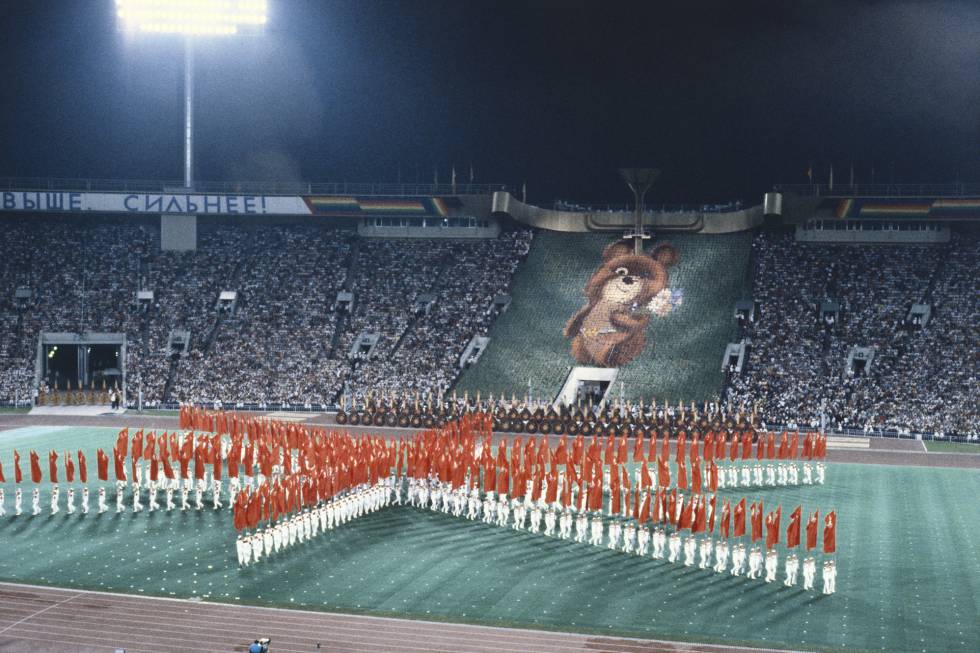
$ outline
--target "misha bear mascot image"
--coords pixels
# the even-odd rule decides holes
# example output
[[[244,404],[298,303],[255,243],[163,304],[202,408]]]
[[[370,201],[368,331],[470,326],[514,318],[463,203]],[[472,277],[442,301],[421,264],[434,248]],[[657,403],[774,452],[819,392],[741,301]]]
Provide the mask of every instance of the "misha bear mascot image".
[[[633,246],[623,240],[607,246],[603,253],[603,262],[586,284],[585,292],[588,302],[568,321],[563,335],[572,340],[571,347],[572,356],[581,364],[602,367],[620,367],[631,361],[643,351],[646,340],[645,332],[653,313],[664,317],[682,302],[682,292],[668,289],[669,276],[667,269],[678,262],[679,254],[673,246],[667,243],[659,244],[648,253],[634,254]]]

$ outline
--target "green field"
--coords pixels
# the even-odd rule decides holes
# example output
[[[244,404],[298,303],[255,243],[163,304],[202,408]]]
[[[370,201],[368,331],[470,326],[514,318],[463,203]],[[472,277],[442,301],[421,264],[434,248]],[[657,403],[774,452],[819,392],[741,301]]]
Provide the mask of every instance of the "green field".
[[[980,445],[957,442],[929,441],[923,441],[924,445],[929,452],[946,453],[980,454]]]
[[[80,515],[46,515],[47,490],[42,492],[43,516],[12,518],[12,448],[20,450],[25,473],[28,448],[38,449],[46,473],[46,450],[84,447],[94,476],[95,448],[115,441],[112,429],[28,427],[0,433],[0,455],[7,477],[6,517],[0,520],[0,580],[162,596],[201,597],[205,600],[622,635],[812,649],[908,651],[980,651],[980,631],[976,626],[980,588],[980,548],[974,536],[980,526],[980,501],[950,501],[953,497],[980,496],[980,475],[969,470],[830,464],[825,487],[764,489],[747,496],[765,499],[767,510],[781,502],[785,519],[794,506],[838,510],[838,593],[830,597],[680,566],[410,508],[392,508],[377,512],[246,570],[237,569],[230,512]]]

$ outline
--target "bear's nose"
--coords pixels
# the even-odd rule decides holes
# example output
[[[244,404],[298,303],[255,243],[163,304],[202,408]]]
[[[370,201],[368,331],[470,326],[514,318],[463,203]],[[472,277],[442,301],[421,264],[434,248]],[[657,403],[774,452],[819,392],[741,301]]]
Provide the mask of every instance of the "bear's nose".
[[[634,277],[630,276],[625,276],[622,280],[624,284],[629,285],[633,284],[634,282]]]

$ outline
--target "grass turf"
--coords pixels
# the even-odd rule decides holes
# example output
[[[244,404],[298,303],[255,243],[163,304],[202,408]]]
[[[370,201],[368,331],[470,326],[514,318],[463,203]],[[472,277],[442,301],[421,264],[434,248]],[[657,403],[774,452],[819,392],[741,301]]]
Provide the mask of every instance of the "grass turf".
[[[980,445],[961,442],[927,441],[923,441],[924,445],[929,452],[946,453],[980,454]]]
[[[974,625],[980,586],[980,547],[972,537],[980,523],[980,504],[974,501],[950,502],[951,497],[974,497],[980,492],[980,476],[969,470],[830,464],[827,486],[747,491],[749,500],[763,498],[767,511],[781,502],[785,517],[797,505],[839,510],[838,594],[829,597],[680,566],[410,508],[391,508],[369,515],[246,570],[236,568],[230,511],[71,516],[62,513],[53,517],[47,514],[48,489],[42,490],[43,515],[12,517],[13,483],[6,484],[8,516],[0,520],[0,580],[163,596],[200,597],[206,600],[625,635],[812,649],[911,651],[975,651],[980,649],[980,634]],[[0,452],[8,480],[12,482],[12,448],[20,450],[25,473],[30,447],[40,452],[46,473],[46,450],[85,449],[94,479],[95,448],[114,442],[113,429],[31,427],[5,432],[0,438]],[[24,507],[31,506],[28,483]],[[740,498],[738,490],[721,494]]]

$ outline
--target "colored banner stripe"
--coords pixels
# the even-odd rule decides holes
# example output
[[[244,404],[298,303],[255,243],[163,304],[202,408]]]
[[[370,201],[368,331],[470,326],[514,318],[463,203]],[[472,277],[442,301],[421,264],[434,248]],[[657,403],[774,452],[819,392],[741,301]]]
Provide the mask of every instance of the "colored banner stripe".
[[[420,201],[388,200],[360,200],[359,203],[361,209],[365,211],[390,211],[402,213],[405,212],[414,212],[423,213],[427,212],[425,207]]]
[[[326,207],[331,206],[356,207],[358,206],[358,199],[351,197],[324,197],[314,196],[309,198],[310,203],[316,206],[322,206]]]
[[[980,199],[970,198],[968,199],[937,199],[933,204],[933,209],[958,210],[980,210]]]
[[[901,215],[928,215],[932,202],[928,203],[908,203],[868,204],[862,205],[859,211],[860,215],[886,215],[890,214]]]

